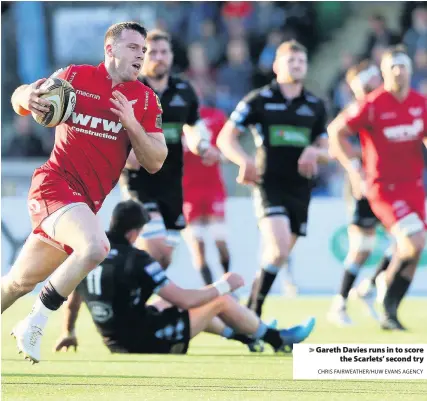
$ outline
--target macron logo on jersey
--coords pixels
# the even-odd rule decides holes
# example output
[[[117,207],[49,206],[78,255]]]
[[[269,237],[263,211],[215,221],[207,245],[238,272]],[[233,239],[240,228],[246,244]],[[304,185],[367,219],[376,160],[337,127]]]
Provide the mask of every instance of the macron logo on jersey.
[[[101,129],[105,132],[112,132],[118,134],[122,127],[122,125],[120,122],[116,122],[91,116],[73,112],[72,117],[73,124],[77,124],[94,129]]]
[[[422,119],[415,119],[411,125],[401,125],[390,127],[384,129],[384,134],[389,140],[398,142],[399,141],[408,141],[416,139],[420,133],[424,131],[424,123]]]
[[[93,99],[98,100],[100,100],[100,96],[95,94],[90,93],[85,91],[80,90],[76,90],[76,93],[79,95]]]

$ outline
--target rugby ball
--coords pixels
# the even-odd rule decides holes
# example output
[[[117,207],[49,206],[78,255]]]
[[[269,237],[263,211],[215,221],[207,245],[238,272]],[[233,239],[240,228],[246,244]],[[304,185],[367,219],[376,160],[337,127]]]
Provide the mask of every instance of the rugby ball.
[[[76,103],[76,94],[72,85],[67,81],[56,77],[46,79],[46,81],[39,87],[48,91],[48,93],[41,95],[41,97],[50,101],[51,103],[49,111],[42,116],[32,113],[32,115],[36,122],[45,127],[54,127],[66,121],[74,110]]]

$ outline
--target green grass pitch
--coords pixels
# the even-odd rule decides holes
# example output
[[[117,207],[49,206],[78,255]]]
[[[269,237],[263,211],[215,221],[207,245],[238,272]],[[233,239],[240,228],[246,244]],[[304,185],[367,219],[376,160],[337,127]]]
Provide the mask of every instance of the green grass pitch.
[[[61,311],[53,315],[45,332],[42,350],[42,362],[34,366],[17,354],[14,340],[9,333],[14,324],[28,313],[34,298],[30,296],[19,301],[2,316],[2,400],[63,401],[67,400],[98,401],[110,400],[167,401],[171,400],[238,401],[264,400],[331,401],[397,400],[402,401],[427,400],[427,381],[381,381],[377,380],[331,381],[292,381],[292,356],[276,356],[269,350],[260,355],[252,355],[241,344],[221,339],[208,334],[202,334],[191,343],[189,354],[185,356],[165,355],[113,355],[104,347],[85,307],[81,311],[77,326],[77,332],[80,345],[77,352],[54,354],[51,349],[60,332],[62,317]],[[403,323],[411,330],[406,333],[389,333],[380,331],[375,323],[367,316],[363,307],[358,301],[351,301],[349,311],[357,325],[351,328],[336,329],[326,321],[325,315],[330,303],[330,298],[301,297],[296,299],[271,298],[267,301],[264,318],[278,317],[280,327],[296,324],[310,315],[317,316],[317,325],[308,343],[427,343],[427,298],[410,298],[404,301],[401,314]]]

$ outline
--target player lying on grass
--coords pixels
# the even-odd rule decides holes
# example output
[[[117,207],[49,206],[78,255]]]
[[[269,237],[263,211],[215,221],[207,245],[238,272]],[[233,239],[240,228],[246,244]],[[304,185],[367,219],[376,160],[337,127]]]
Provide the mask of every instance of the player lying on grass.
[[[144,251],[136,249],[133,245],[146,221],[145,212],[138,203],[130,200],[118,204],[114,209],[109,230],[107,234],[111,244],[111,250],[105,261],[90,273],[68,300],[64,321],[64,331],[54,347],[56,351],[67,349],[71,346],[78,347],[74,328],[82,300],[87,304],[93,320],[105,343],[111,352],[134,353],[186,353],[190,339],[203,331],[238,340],[246,344],[261,340],[271,345],[275,352],[289,352],[292,348],[292,344],[305,340],[313,330],[316,319],[310,318],[306,323],[288,329],[276,330],[268,327],[254,313],[227,294],[243,285],[242,277],[234,273],[227,273],[218,281],[200,289],[182,289],[168,279],[160,264],[153,259]],[[147,301],[154,293],[163,298],[149,305]]]

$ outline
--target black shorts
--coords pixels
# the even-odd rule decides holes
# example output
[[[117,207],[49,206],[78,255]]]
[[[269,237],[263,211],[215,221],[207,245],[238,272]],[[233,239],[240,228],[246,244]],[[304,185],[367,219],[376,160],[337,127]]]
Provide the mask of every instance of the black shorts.
[[[185,221],[183,213],[183,198],[182,179],[179,177],[171,178],[166,187],[166,184],[161,186],[161,189],[156,190],[156,186],[148,184],[143,188],[138,181],[138,177],[132,177],[132,173],[125,169],[122,174],[120,185],[126,187],[126,191],[131,198],[142,203],[147,212],[156,212],[160,213],[163,219],[166,229],[171,230],[181,230],[185,228]]]
[[[363,199],[357,200],[354,199],[354,203],[355,202],[353,215],[351,223],[352,224],[361,228],[368,229],[375,228],[379,221],[373,212],[369,204],[368,200],[364,197]]]
[[[188,349],[190,340],[190,323],[189,312],[186,310],[181,310],[176,307],[172,307],[159,311],[153,306],[146,306],[146,314],[142,322],[137,326],[141,328],[135,333],[130,333],[123,342],[122,344],[116,344],[109,347],[111,352],[120,353],[161,354],[186,354]]]
[[[306,232],[308,219],[308,212],[311,193],[308,188],[302,188],[286,189],[277,185],[263,185],[255,186],[254,191],[255,211],[258,219],[269,216],[279,215],[283,215],[288,217],[290,221],[290,225],[292,233],[298,236],[306,236]]]

